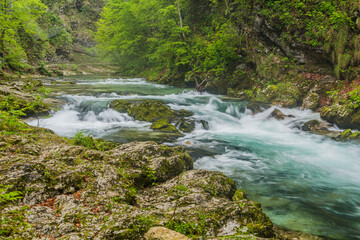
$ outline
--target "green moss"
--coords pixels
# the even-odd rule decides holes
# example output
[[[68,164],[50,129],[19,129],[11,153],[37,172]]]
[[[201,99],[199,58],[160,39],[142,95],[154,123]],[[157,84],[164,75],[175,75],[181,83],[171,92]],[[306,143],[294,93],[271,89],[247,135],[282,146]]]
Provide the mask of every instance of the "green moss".
[[[181,134],[180,133],[176,128],[176,127],[171,124],[170,123],[168,119],[160,119],[153,122],[153,123],[150,128],[150,129],[157,130],[162,132],[177,133]]]
[[[115,100],[111,102],[109,107],[119,112],[123,113],[127,113],[128,109],[132,106],[132,103],[126,100]]]
[[[245,196],[245,192],[241,190],[237,189],[235,193],[232,198],[233,201],[237,201],[242,200],[246,198]]]
[[[345,53],[344,55],[343,53],[339,59],[340,60],[339,63],[341,69],[344,70],[348,68],[351,62],[352,56],[349,54]]]
[[[144,101],[140,104],[131,108],[128,110],[128,114],[136,120],[151,122],[153,122],[159,119],[166,119],[170,121],[172,121],[176,116],[176,112],[166,105],[164,105],[161,101],[147,100],[145,101]]]

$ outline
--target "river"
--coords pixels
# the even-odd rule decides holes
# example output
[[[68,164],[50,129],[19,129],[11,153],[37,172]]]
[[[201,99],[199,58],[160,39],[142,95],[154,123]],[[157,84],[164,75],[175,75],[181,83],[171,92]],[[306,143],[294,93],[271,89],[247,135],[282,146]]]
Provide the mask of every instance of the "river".
[[[248,197],[261,203],[264,211],[271,219],[276,224],[290,229],[334,239],[360,239],[360,144],[338,142],[325,137],[301,131],[299,127],[307,121],[320,118],[319,114],[308,110],[279,108],[283,113],[295,116],[281,121],[269,117],[274,107],[254,116],[246,107],[246,102],[206,93],[201,94],[190,89],[184,89],[151,83],[139,78],[130,79],[98,76],[68,77],[50,79],[48,82],[75,81],[76,85],[50,84],[46,86],[67,104],[48,118],[29,122],[29,124],[49,128],[61,136],[72,137],[80,130],[93,136],[121,143],[132,141],[152,140],[170,145],[183,145],[191,154],[195,161],[194,165],[196,169],[203,169],[221,171],[236,181],[238,188],[246,190]],[[184,109],[194,112],[194,118],[208,121],[210,129],[206,130],[200,125],[196,126],[195,131],[175,140],[171,135],[155,132],[149,129],[151,123],[135,121],[127,115],[108,108],[109,103],[115,99],[156,99],[161,100],[175,110]]]

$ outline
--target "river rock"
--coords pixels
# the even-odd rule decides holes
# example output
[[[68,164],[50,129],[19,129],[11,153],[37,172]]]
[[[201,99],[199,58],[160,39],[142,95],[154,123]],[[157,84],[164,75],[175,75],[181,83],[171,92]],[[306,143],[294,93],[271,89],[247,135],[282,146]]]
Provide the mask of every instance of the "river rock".
[[[188,133],[192,132],[195,128],[195,120],[191,119],[187,119],[183,118],[179,120],[175,125],[179,130],[183,132]]]
[[[248,103],[246,107],[247,107],[247,109],[251,110],[253,114],[256,114],[262,112],[267,109],[270,108],[270,105],[264,103],[256,102],[252,102]]]
[[[153,227],[149,229],[149,230],[145,235],[145,239],[148,240],[190,240],[190,238],[189,238],[184,235],[169,229],[162,227]]]
[[[127,113],[130,108],[132,107],[133,103],[127,100],[123,100],[117,99],[119,100],[115,100],[110,103],[109,107],[121,113]]]
[[[184,118],[183,118],[179,120],[175,125],[179,130],[183,132],[188,133],[192,132],[195,128],[196,123],[197,124],[201,124],[204,130],[209,130],[209,124],[207,121],[203,120],[199,120]]]
[[[110,103],[109,107],[117,111],[124,113],[129,113],[127,114],[135,119],[135,120],[151,122],[154,122],[161,119],[167,119],[170,123],[180,118],[192,116],[193,114],[192,112],[182,109],[178,111],[173,110],[168,106],[164,104],[160,101],[153,100],[137,101],[119,100],[115,100]]]
[[[161,132],[176,133],[180,135],[182,134],[176,129],[176,127],[171,124],[168,119],[159,119],[152,123],[152,126],[151,124],[150,129],[161,131]]]
[[[347,129],[343,131],[342,131],[340,135],[335,138],[337,140],[341,141],[356,140],[360,140],[360,132],[358,131],[352,131],[351,129]]]
[[[271,112],[270,116],[278,120],[284,120],[287,116],[280,111],[280,110],[276,108]]]
[[[302,126],[302,130],[306,131],[310,131],[314,132],[315,131],[319,131],[328,130],[328,127],[326,123],[316,120],[312,120],[307,122]]]
[[[135,120],[145,121],[149,122],[153,122],[159,119],[167,119],[170,121],[174,120],[176,116],[176,112],[169,107],[170,106],[164,105],[161,101],[147,100],[145,101],[144,101],[140,104],[136,106],[132,106],[128,111],[129,116],[134,117]]]

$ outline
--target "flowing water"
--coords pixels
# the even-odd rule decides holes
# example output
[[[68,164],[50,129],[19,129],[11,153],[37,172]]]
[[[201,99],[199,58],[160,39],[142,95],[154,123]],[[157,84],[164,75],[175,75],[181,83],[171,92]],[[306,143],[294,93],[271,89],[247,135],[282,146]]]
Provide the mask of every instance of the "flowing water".
[[[299,127],[307,121],[320,118],[319,114],[308,110],[278,108],[285,113],[295,117],[279,121],[268,117],[274,107],[254,116],[246,107],[246,102],[205,93],[201,94],[188,89],[183,89],[150,83],[140,79],[128,79],[93,76],[55,79],[59,81],[75,81],[77,85],[48,85],[66,104],[50,118],[30,122],[30,124],[50,128],[60,135],[70,137],[74,136],[77,131],[83,131],[97,137],[122,143],[132,141],[153,140],[171,145],[184,145],[195,160],[195,168],[221,171],[236,181],[238,188],[244,189],[249,197],[261,203],[265,212],[275,224],[291,229],[335,239],[360,239],[360,144],[337,142],[325,137],[300,131]],[[200,124],[193,132],[177,139],[167,134],[155,132],[149,129],[150,123],[137,121],[126,115],[108,108],[108,104],[115,99],[156,99],[161,100],[175,110],[184,109],[194,112],[194,119],[209,121],[209,130],[204,130]]]

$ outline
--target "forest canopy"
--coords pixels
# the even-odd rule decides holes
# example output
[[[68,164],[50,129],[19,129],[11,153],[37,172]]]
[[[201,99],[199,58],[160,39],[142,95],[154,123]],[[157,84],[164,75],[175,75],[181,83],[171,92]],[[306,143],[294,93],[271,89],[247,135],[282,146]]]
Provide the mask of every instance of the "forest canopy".
[[[45,37],[44,33],[40,31],[37,21],[47,8],[40,0],[0,0],[0,46],[1,52],[0,54],[1,64],[0,68],[6,65],[13,69],[22,68],[24,63],[26,63],[28,59],[39,53],[36,48]],[[26,52],[30,47],[32,51]]]
[[[119,65],[122,74],[136,74],[146,71],[149,77],[161,75],[162,78],[182,79],[199,83],[209,77],[215,78],[221,76],[226,68],[235,63],[238,57],[236,51],[238,47],[237,30],[228,19],[224,18],[220,12],[215,14],[219,17],[213,22],[211,16],[201,15],[200,11],[206,11],[220,4],[215,1],[198,1],[195,8],[194,1],[180,0],[176,1],[162,0],[132,0],[128,1],[116,0],[110,0],[102,12],[102,18],[99,22],[99,29],[97,35],[100,51],[111,60]]]

